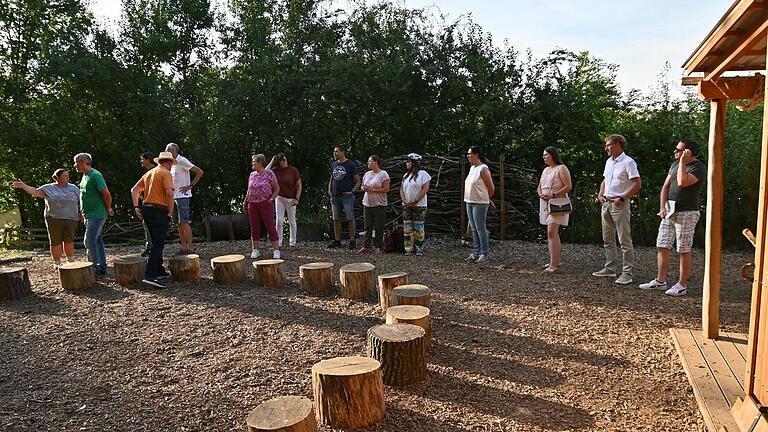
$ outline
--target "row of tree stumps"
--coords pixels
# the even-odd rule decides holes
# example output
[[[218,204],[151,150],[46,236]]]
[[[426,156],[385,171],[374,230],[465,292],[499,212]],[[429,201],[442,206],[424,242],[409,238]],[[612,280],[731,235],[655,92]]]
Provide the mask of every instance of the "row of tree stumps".
[[[368,263],[354,263],[339,268],[338,292],[342,297],[364,301],[377,295],[382,311],[386,313],[386,323],[369,328],[367,335],[367,357],[360,356],[340,357],[320,361],[312,367],[312,386],[314,402],[305,397],[291,396],[278,397],[263,403],[253,410],[247,418],[248,431],[253,432],[273,431],[296,432],[316,431],[316,422],[335,428],[351,429],[367,427],[379,422],[385,415],[385,385],[402,386],[419,382],[426,378],[426,362],[431,340],[431,325],[430,316],[431,290],[427,286],[408,283],[408,275],[402,272],[390,273],[375,276],[376,267]],[[302,265],[298,267],[303,289],[309,293],[329,293],[334,287],[334,263],[317,262]]]

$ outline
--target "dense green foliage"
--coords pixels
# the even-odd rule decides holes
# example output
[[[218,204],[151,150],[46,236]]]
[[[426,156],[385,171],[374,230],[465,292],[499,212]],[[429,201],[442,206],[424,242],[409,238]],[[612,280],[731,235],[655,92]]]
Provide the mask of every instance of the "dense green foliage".
[[[709,107],[693,98],[677,100],[663,83],[643,96],[637,91],[621,94],[612,66],[584,52],[555,51],[540,60],[510,47],[494,47],[490,35],[466,18],[451,24],[427,13],[387,3],[357,7],[351,11],[331,10],[328,1],[302,0],[230,1],[224,10],[214,10],[209,0],[124,0],[120,27],[112,33],[97,25],[80,0],[0,0],[0,176],[0,208],[19,203],[26,224],[41,224],[40,204],[8,188],[14,176],[36,185],[47,181],[54,168],[71,165],[71,156],[83,150],[94,154],[94,166],[104,173],[113,192],[118,218],[130,218],[129,189],[141,173],[137,157],[142,151],[160,151],[168,141],[178,142],[188,157],[207,172],[196,192],[195,215],[232,212],[243,198],[251,153],[284,151],[302,171],[307,192],[299,213],[308,219],[320,213],[332,146],[343,142],[358,160],[375,153],[385,156],[410,152],[459,155],[470,145],[482,145],[493,160],[504,154],[511,163],[540,169],[542,148],[556,144],[573,173],[578,211],[565,233],[567,241],[599,241],[600,224],[595,197],[604,163],[603,140],[610,133],[623,133],[629,140],[628,153],[638,161],[644,183],[633,218],[635,242],[651,245],[655,238],[659,190],[672,158],[672,149],[678,138],[688,136],[706,144]],[[759,166],[759,143],[762,109],[749,113],[729,112],[726,152],[726,243],[740,247],[739,230],[754,226]]]

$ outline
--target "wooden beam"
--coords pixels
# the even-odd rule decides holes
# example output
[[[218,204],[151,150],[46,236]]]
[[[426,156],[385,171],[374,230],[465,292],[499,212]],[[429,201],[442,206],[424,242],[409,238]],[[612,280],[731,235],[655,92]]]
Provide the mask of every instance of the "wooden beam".
[[[698,83],[698,95],[703,100],[728,99],[748,99],[752,98],[760,82],[760,76],[755,76],[747,77],[721,77],[711,81],[700,79]]]
[[[758,331],[760,327],[760,318],[761,303],[763,295],[763,285],[766,268],[766,249],[768,245],[768,199],[766,195],[768,191],[768,110],[764,110],[763,119],[760,181],[759,186],[757,217],[757,234],[755,254],[753,262],[755,263],[755,278],[753,282],[749,326],[748,347],[746,359],[746,371],[744,381],[745,394],[749,397],[754,393],[754,377],[756,361],[756,354]],[[768,90],[768,80],[765,86]]]
[[[684,86],[692,86],[697,85],[702,81],[703,77],[696,77],[684,76],[683,78],[682,76],[681,84]]]
[[[710,126],[708,148],[708,169],[705,250],[705,267],[702,308],[702,319],[703,333],[707,338],[714,339],[718,337],[719,331],[720,283],[722,245],[723,188],[724,144],[727,101],[722,99],[710,101]]]
[[[745,40],[713,69],[705,75],[704,81],[711,80],[719,76],[731,66],[739,61],[739,59],[752,49],[752,48],[761,38],[765,37],[768,30],[768,20],[764,20],[760,26],[745,38]]]
[[[733,30],[732,28],[741,17],[745,13],[758,2],[755,0],[741,0],[733,4],[723,17],[719,21],[692,55],[688,58],[683,66],[688,74],[692,73],[705,59],[708,52],[712,50],[715,46],[725,35]]]

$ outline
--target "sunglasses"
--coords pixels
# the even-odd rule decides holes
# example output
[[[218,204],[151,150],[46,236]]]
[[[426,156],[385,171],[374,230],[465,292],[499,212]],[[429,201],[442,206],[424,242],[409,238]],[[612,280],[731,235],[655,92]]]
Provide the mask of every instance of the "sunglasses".
[[[686,149],[683,149],[675,148],[673,152],[675,153],[679,153],[684,151]]]

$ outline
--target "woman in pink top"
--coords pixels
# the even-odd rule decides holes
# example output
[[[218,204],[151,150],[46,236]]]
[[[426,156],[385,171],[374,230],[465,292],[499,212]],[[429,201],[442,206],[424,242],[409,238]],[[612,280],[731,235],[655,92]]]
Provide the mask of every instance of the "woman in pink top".
[[[371,155],[367,162],[368,171],[363,176],[361,188],[365,193],[362,201],[364,210],[365,234],[363,246],[355,252],[359,254],[364,254],[368,253],[371,246],[372,236],[372,232],[374,229],[376,234],[374,244],[376,253],[381,253],[387,201],[387,195],[390,185],[390,179],[388,173],[380,168],[381,158],[377,155]]]
[[[257,154],[252,157],[252,172],[249,177],[246,196],[243,205],[243,210],[249,217],[252,242],[252,248],[251,259],[259,258],[260,253],[259,249],[260,245],[261,224],[263,223],[267,229],[273,250],[273,258],[278,259],[280,255],[277,232],[275,226],[275,216],[274,201],[279,192],[279,187],[276,176],[272,170],[265,169],[267,163],[264,154]]]
[[[547,166],[543,170],[537,190],[540,200],[540,223],[547,226],[547,234],[549,249],[550,261],[545,267],[545,272],[556,272],[560,265],[560,254],[561,244],[559,234],[559,226],[568,226],[569,214],[550,214],[548,210],[548,201],[553,198],[565,198],[573,187],[569,170],[563,163],[558,151],[555,147],[550,146],[545,148],[542,158]]]

